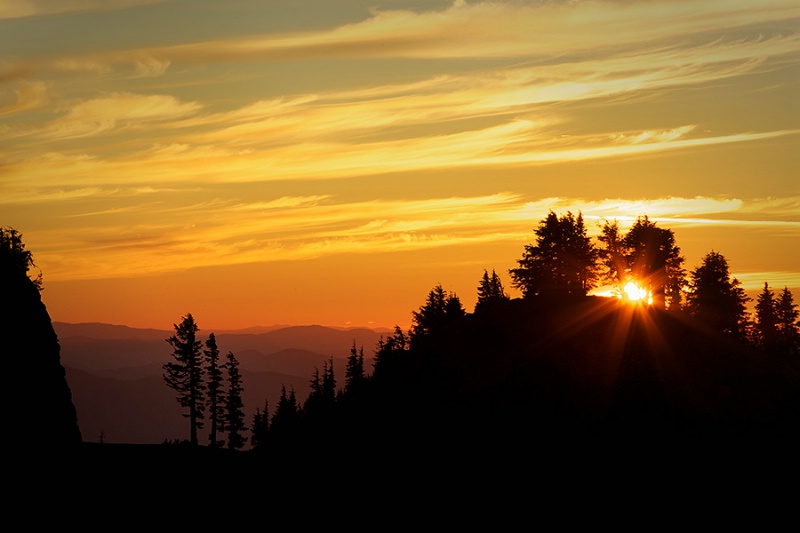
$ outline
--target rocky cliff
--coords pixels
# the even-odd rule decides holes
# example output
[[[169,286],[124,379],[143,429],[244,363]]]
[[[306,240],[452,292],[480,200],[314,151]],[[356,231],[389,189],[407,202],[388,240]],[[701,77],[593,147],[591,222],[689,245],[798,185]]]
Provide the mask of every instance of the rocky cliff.
[[[0,352],[6,377],[5,381],[6,442],[17,448],[60,448],[81,443],[82,439],[77,420],[77,414],[66,378],[65,370],[60,361],[60,346],[48,312],[42,300],[39,288],[27,275],[26,270],[19,268],[19,264],[9,260],[10,255],[4,252],[0,257]]]

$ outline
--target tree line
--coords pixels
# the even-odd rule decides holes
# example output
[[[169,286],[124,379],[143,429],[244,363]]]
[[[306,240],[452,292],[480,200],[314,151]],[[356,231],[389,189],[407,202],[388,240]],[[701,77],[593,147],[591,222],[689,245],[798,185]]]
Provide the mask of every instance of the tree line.
[[[199,445],[199,431],[208,426],[208,446],[236,450],[244,448],[249,440],[254,450],[266,449],[277,443],[321,442],[323,436],[356,434],[367,424],[404,417],[403,411],[423,413],[432,406],[445,404],[449,399],[432,397],[451,376],[441,372],[473,363],[462,356],[477,357],[477,374],[482,376],[489,353],[503,355],[503,337],[483,337],[487,322],[518,322],[519,302],[533,303],[539,320],[558,308],[561,317],[571,302],[587,300],[591,290],[601,284],[612,283],[623,298],[625,283],[636,283],[647,296],[643,309],[651,308],[712,334],[749,347],[797,366],[800,342],[797,304],[787,286],[777,293],[766,282],[757,296],[753,315],[746,311],[747,298],[738,280],[731,275],[726,258],[714,249],[688,274],[672,230],[660,228],[645,216],[639,218],[624,235],[616,221],[606,223],[595,243],[588,237],[582,215],[557,215],[552,210],[534,231],[537,239],[525,247],[517,268],[509,270],[513,285],[522,291],[522,299],[510,299],[497,272],[484,270],[477,284],[477,302],[472,313],[468,313],[457,295],[436,284],[420,307],[412,313],[412,327],[406,332],[398,326],[374,347],[371,373],[367,371],[363,347],[351,346],[342,387],[338,386],[332,358],[311,374],[309,395],[301,402],[295,390],[283,388],[273,412],[267,402],[256,411],[248,427],[242,400],[243,385],[236,357],[231,351],[223,359],[213,331],[205,341],[198,336],[199,329],[191,313],[182,318],[169,338],[173,360],[163,365],[165,383],[173,390],[190,423],[190,445]],[[42,290],[41,276],[28,276],[35,266],[16,229],[0,229],[0,278],[23,277],[37,291]],[[522,360],[530,355],[525,347],[529,341],[527,324],[513,350],[523,348]],[[445,364],[430,355],[446,352],[456,357]],[[392,419],[379,409],[388,407],[395,410]],[[418,421],[405,418],[406,429]],[[506,334],[510,329],[501,327],[496,329]]]
[[[243,389],[238,359],[229,351],[224,362],[220,358],[220,351],[213,331],[204,344],[198,337],[199,328],[191,313],[183,317],[180,323],[174,324],[175,334],[166,339],[173,349],[173,360],[163,365],[163,377],[167,385],[177,393],[176,399],[187,412],[182,415],[190,420],[190,444],[195,446],[199,444],[198,430],[204,429],[206,419],[209,425],[208,446],[213,447],[227,447],[234,450],[242,449],[247,443],[245,417],[242,398]],[[224,388],[227,373],[227,390]]]
[[[575,216],[570,212],[560,216],[551,211],[535,230],[536,243],[526,245],[518,267],[509,271],[513,286],[521,290],[524,298],[537,297],[559,299],[585,296],[600,284],[612,284],[620,297],[625,297],[624,288],[629,284],[635,285],[647,302],[656,308],[683,313],[713,332],[731,335],[758,345],[769,350],[797,353],[798,311],[791,292],[786,286],[777,298],[766,281],[752,318],[747,310],[748,298],[739,280],[731,276],[727,259],[719,251],[711,250],[703,257],[700,265],[687,273],[683,265],[685,261],[672,230],[661,228],[646,216],[640,216],[624,235],[617,221],[605,222],[595,244],[589,236],[581,214]]]
[[[246,423],[242,398],[243,386],[238,361],[232,352],[228,352],[226,361],[222,363],[214,332],[210,333],[204,344],[198,337],[199,328],[191,313],[184,316],[180,322],[173,325],[175,333],[166,340],[173,348],[171,361],[163,365],[163,378],[167,385],[177,393],[176,399],[186,412],[182,415],[189,419],[189,445],[196,446],[200,444],[199,431],[208,423],[208,446],[236,450],[244,448],[249,440],[254,450],[263,447],[267,442],[296,434],[301,424],[309,426],[329,418],[337,403],[346,402],[364,387],[369,379],[365,369],[363,347],[357,350],[354,343],[346,363],[344,387],[338,390],[332,357],[324,363],[322,373],[315,367],[310,383],[310,392],[304,402],[299,402],[294,387],[287,391],[284,385],[275,410],[271,415],[266,399],[263,409],[257,408],[249,428]]]
[[[710,333],[722,335],[772,354],[797,356],[800,343],[797,305],[787,286],[777,296],[766,282],[758,298],[752,318],[747,312],[748,299],[738,280],[731,275],[726,258],[714,249],[705,255],[700,265],[688,272],[673,232],[642,216],[623,234],[617,221],[605,222],[595,244],[589,236],[581,213],[558,215],[551,211],[535,228],[536,242],[525,245],[518,267],[508,270],[514,287],[521,291],[523,300],[537,300],[545,306],[585,299],[600,284],[612,284],[620,298],[625,298],[625,285],[633,282],[641,293],[642,305],[684,317]],[[403,372],[408,372],[409,352],[435,352],[449,331],[457,332],[459,325],[469,314],[458,296],[437,284],[428,294],[423,304],[412,312],[412,326],[407,332],[398,326],[374,347],[372,371],[367,373],[363,347],[352,346],[347,360],[343,386],[338,388],[331,357],[320,370],[315,367],[309,382],[310,394],[302,401],[295,390],[283,388],[272,413],[267,402],[256,410],[250,426],[246,428],[241,399],[242,387],[234,354],[229,353],[227,363],[219,364],[219,353],[213,332],[205,342],[205,350],[196,336],[197,327],[190,314],[175,326],[175,335],[169,338],[175,361],[164,365],[166,383],[179,393],[178,400],[190,421],[190,442],[197,445],[197,433],[206,418],[210,424],[209,445],[223,446],[218,436],[226,433],[228,448],[241,449],[247,442],[246,432],[250,430],[250,444],[254,450],[265,449],[271,443],[312,439],[322,433],[345,428],[368,409],[361,400],[383,384],[403,382]],[[477,285],[477,300],[472,316],[489,316],[511,300],[497,272],[485,270]],[[228,391],[223,395],[223,369],[228,371]]]

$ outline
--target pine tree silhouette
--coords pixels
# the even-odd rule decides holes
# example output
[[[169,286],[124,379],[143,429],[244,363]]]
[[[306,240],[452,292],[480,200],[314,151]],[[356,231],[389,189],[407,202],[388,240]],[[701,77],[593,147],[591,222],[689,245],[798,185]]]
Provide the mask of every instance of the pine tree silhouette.
[[[198,445],[198,430],[203,428],[203,422],[205,410],[205,384],[203,378],[201,343],[196,337],[199,329],[191,314],[187,314],[179,324],[174,324],[175,334],[166,340],[173,348],[173,354],[174,361],[163,365],[164,373],[163,377],[168,386],[178,394],[176,398],[180,405],[189,411],[182,416],[189,418],[190,424],[190,443],[194,446]]]
[[[221,447],[225,441],[217,436],[224,431],[225,423],[225,409],[223,385],[223,368],[224,364],[220,364],[219,355],[220,351],[217,345],[215,334],[211,332],[206,342],[206,348],[204,352],[207,364],[205,368],[207,395],[208,417],[210,428],[209,445],[213,447]]]
[[[242,394],[243,390],[240,371],[239,373],[239,363],[232,352],[228,352],[225,366],[228,373],[228,382],[229,386],[225,402],[225,413],[224,428],[227,433],[227,445],[229,449],[237,450],[243,448],[247,442],[247,438],[244,434],[248,429],[245,424],[245,415],[243,409],[243,405]]]

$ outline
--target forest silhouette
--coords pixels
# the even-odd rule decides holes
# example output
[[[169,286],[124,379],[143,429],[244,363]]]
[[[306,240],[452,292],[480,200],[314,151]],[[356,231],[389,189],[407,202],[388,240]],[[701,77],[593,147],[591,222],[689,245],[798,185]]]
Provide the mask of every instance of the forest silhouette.
[[[186,412],[188,439],[151,445],[83,443],[58,350],[58,342],[41,298],[42,276],[30,277],[34,262],[15,229],[0,231],[0,275],[3,285],[2,322],[16,375],[27,376],[27,407],[15,423],[26,435],[24,446],[52,450],[79,449],[84,458],[121,459],[148,457],[170,462],[219,461],[264,468],[300,464],[319,452],[353,458],[367,450],[402,450],[403,461],[430,461],[454,454],[468,454],[474,461],[545,454],[564,456],[581,450],[690,449],[715,443],[788,442],[800,427],[800,350],[797,307],[788,288],[776,295],[766,282],[752,313],[747,312],[748,300],[722,254],[713,250],[688,274],[673,232],[641,216],[624,236],[615,221],[606,223],[596,243],[588,237],[582,215],[549,213],[534,230],[535,237],[508,275],[523,297],[510,299],[495,269],[476,276],[478,300],[474,310],[467,312],[458,296],[436,285],[413,315],[410,331],[397,327],[374,347],[351,345],[344,376],[334,375],[333,362],[309,370],[309,392],[283,388],[277,406],[265,403],[250,414],[243,411],[236,355],[217,345],[213,332],[203,339],[191,313],[173,325],[176,334],[167,339],[174,356],[164,364],[164,380]],[[590,291],[603,283],[615,287],[615,296],[591,296]]]

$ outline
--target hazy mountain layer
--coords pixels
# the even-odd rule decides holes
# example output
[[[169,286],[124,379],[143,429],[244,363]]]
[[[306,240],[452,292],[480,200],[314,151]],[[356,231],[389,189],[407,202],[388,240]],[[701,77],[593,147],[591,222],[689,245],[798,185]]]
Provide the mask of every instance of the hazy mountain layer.
[[[132,443],[153,443],[187,438],[189,427],[172,390],[164,383],[162,365],[171,360],[171,347],[165,340],[173,333],[169,330],[141,329],[99,323],[73,324],[56,322],[54,326],[61,346],[61,357],[72,393],[84,442],[96,442],[102,438],[109,442]],[[257,408],[263,411],[266,400],[271,412],[276,405],[283,385],[288,391],[294,388],[300,402],[307,396],[311,377],[315,367],[322,370],[324,364],[332,358],[337,379],[343,381],[345,359],[354,343],[370,357],[382,333],[366,329],[344,330],[319,326],[284,326],[258,333],[221,333],[215,336],[222,353],[233,352],[239,361],[244,383],[243,397],[248,424]],[[200,331],[202,340],[209,332]]]

